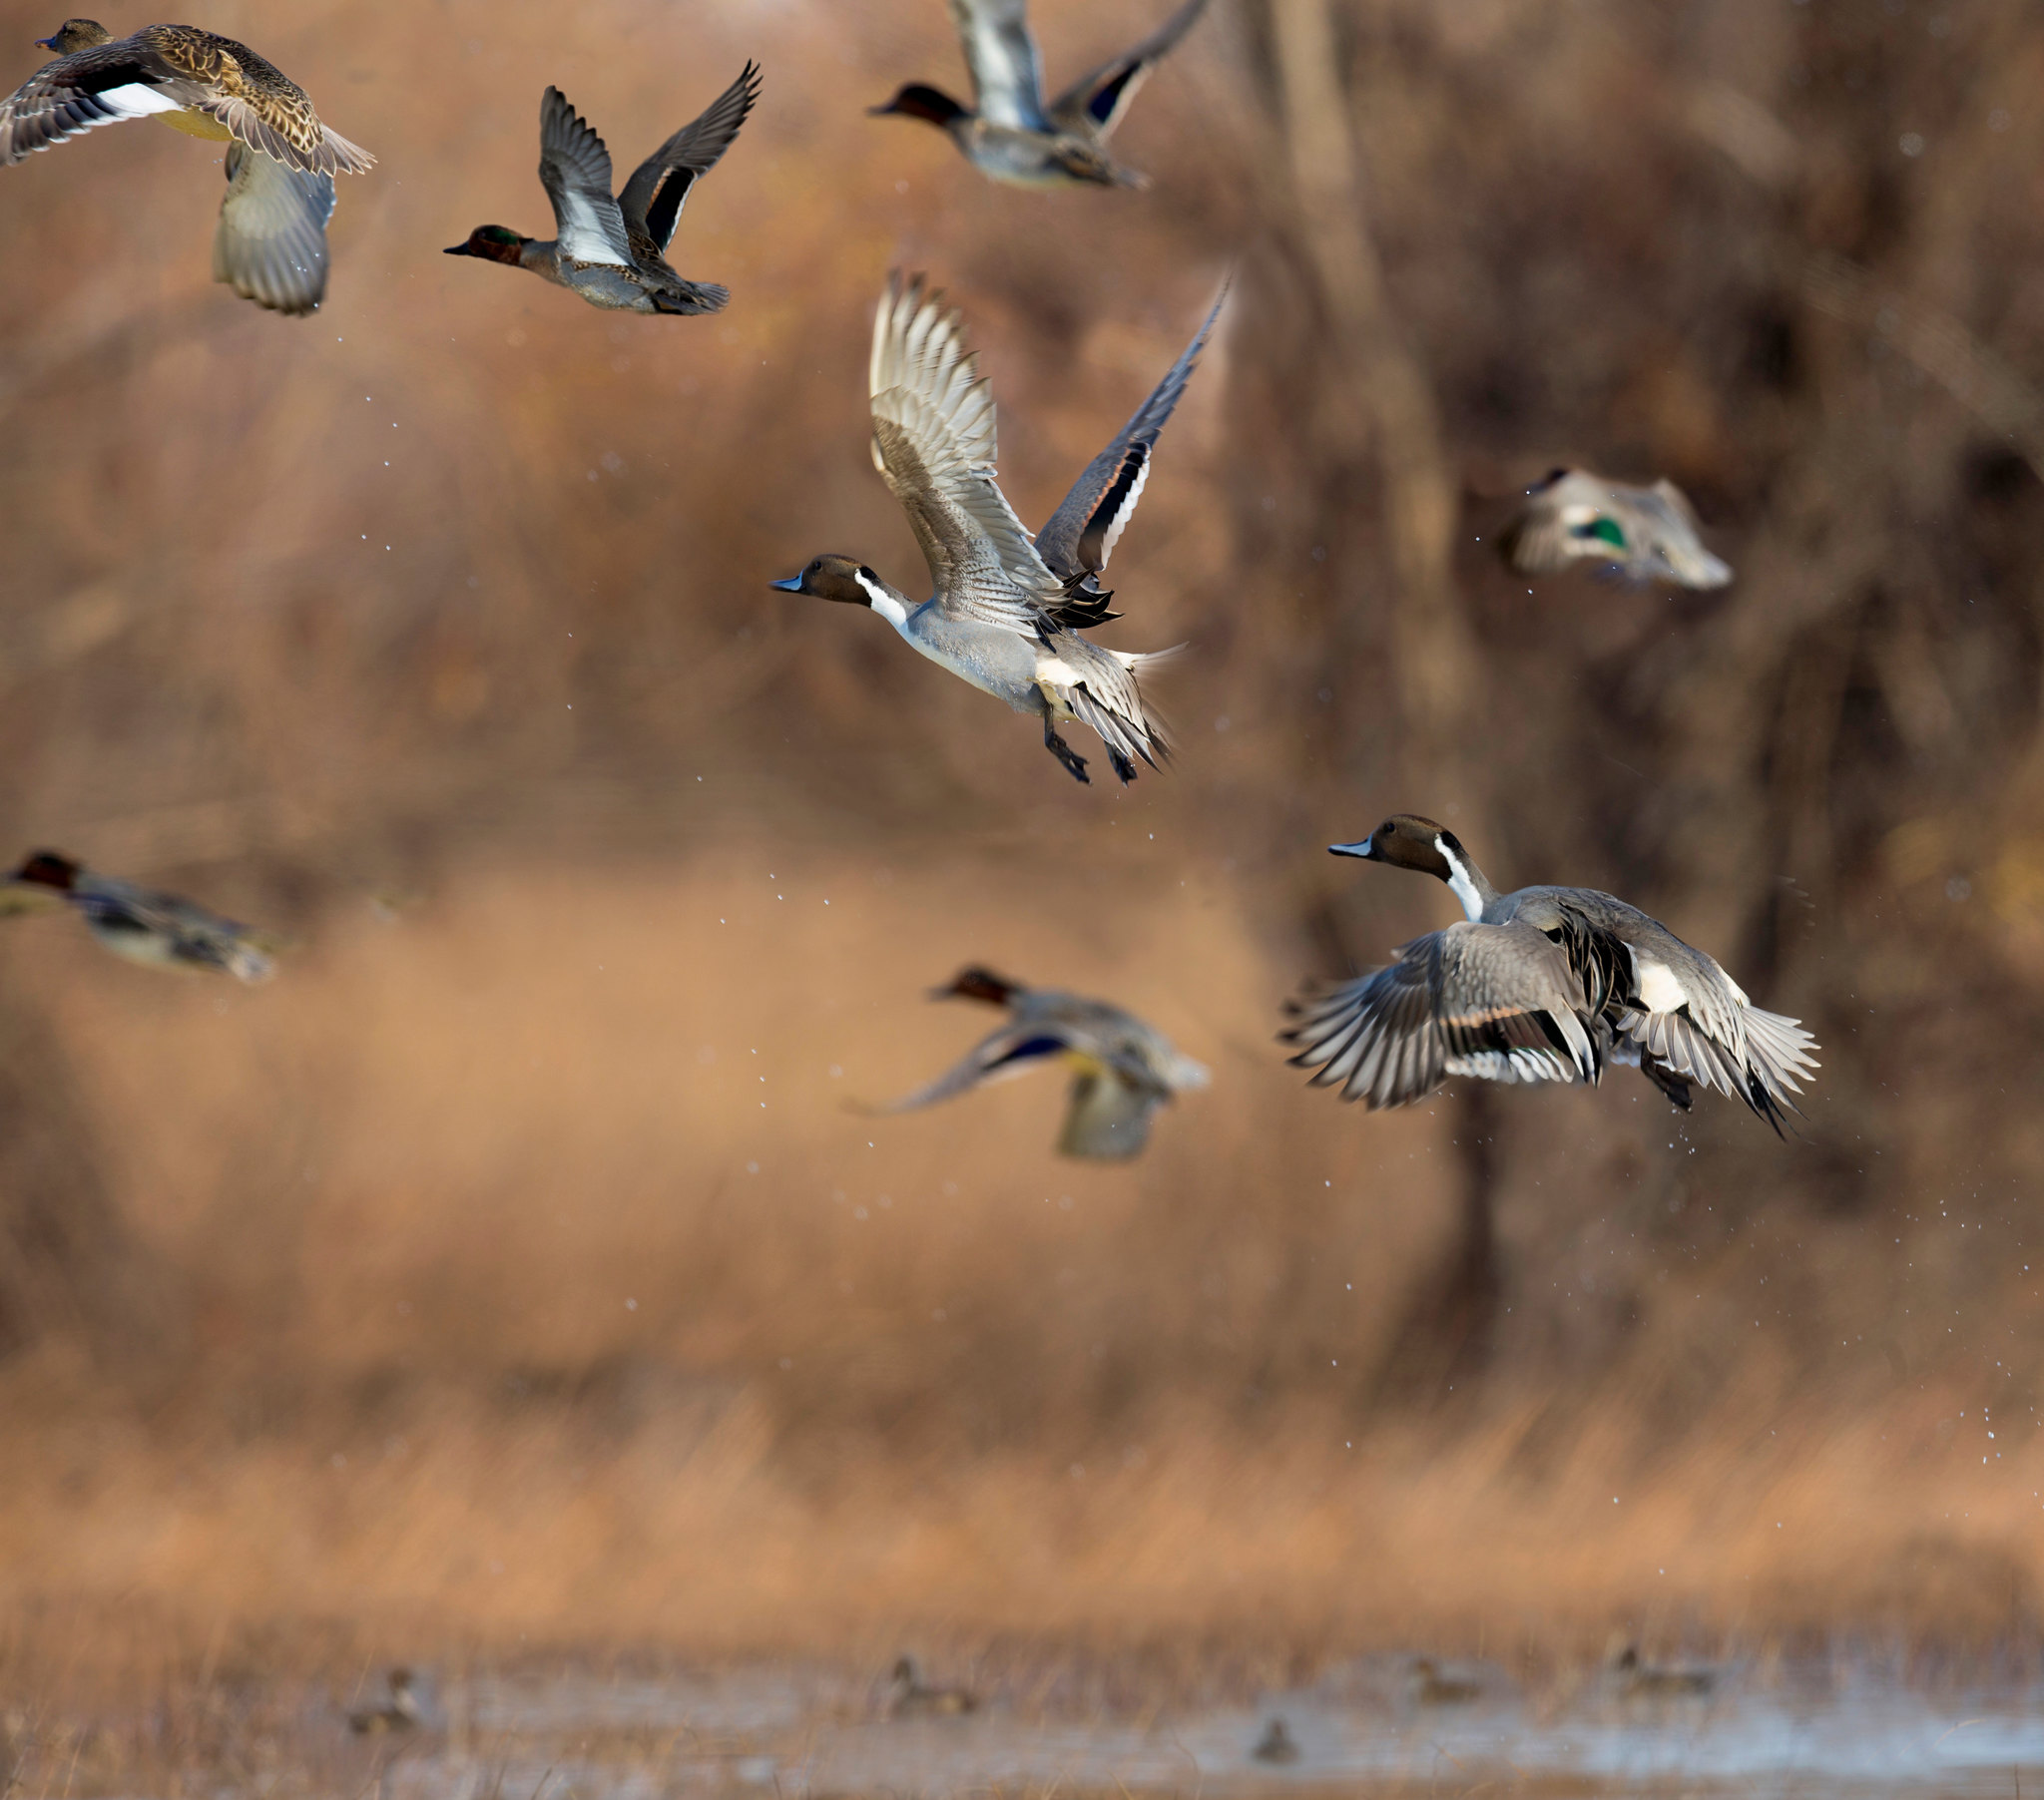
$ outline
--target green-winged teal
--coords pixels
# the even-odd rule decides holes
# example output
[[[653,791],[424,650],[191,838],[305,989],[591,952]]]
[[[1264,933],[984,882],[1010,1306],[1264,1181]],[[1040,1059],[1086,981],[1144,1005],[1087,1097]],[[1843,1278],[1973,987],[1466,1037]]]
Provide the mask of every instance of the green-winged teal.
[[[15,911],[14,901],[43,899],[72,906],[101,945],[126,959],[156,967],[223,971],[251,984],[267,979],[273,971],[262,934],[181,898],[91,872],[69,858],[46,849],[29,856],[0,890],[1,910]]]
[[[1704,548],[1696,515],[1681,490],[1665,478],[1648,487],[1628,486],[1582,470],[1556,469],[1529,490],[1526,502],[1505,526],[1499,545],[1513,567],[1524,574],[1553,574],[1583,561],[1615,570],[1636,581],[1663,581],[1693,589],[1718,589],[1733,580],[1732,568]]]

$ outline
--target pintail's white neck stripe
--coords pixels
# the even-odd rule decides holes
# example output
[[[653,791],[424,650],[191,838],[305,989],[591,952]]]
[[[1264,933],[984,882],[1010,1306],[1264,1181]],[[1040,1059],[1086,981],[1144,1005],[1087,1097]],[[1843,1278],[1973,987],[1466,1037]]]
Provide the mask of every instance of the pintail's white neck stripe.
[[[1479,921],[1485,905],[1469,869],[1456,854],[1444,838],[1436,836],[1435,846],[1449,868],[1448,885],[1464,908],[1466,917],[1471,921]]]
[[[899,632],[906,623],[908,612],[901,600],[880,584],[869,578],[863,569],[855,571],[854,578],[867,596],[871,609],[889,622]]]

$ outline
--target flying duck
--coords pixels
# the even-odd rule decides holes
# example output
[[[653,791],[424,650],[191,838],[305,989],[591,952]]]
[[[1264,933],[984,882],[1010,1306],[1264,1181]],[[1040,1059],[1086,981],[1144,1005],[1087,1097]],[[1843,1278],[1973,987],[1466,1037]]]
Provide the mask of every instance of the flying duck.
[[[736,81],[699,117],[676,133],[637,168],[621,195],[613,196],[613,167],[605,144],[556,87],[548,87],[542,97],[540,178],[552,203],[558,234],[554,241],[534,240],[499,225],[483,225],[444,253],[493,260],[527,269],[571,290],[599,308],[686,315],[719,311],[729,303],[727,287],[683,278],[664,260],[684,205],[696,181],[711,170],[734,141],[760,94],[761,70],[749,61]]]
[[[903,1654],[894,1665],[885,1702],[886,1715],[890,1718],[956,1716],[972,1712],[978,1707],[978,1697],[967,1687],[930,1684],[912,1655]]]
[[[38,44],[56,55],[0,106],[0,167],[100,126],[153,115],[191,136],[226,142],[226,191],[214,243],[214,278],[268,309],[300,317],[317,309],[325,292],[328,259],[325,229],[334,208],[334,173],[365,173],[375,158],[322,125],[305,93],[266,61],[237,41],[186,25],[152,25],[118,41],[96,21],[75,17]]]
[[[350,1729],[361,1736],[414,1729],[425,1723],[425,1711],[419,1679],[409,1667],[398,1666],[390,1669],[386,1675],[387,1695],[378,1703],[351,1711],[347,1716]]]
[[[8,879],[0,896],[0,911],[17,911],[43,903],[72,905],[100,944],[129,960],[158,967],[225,971],[248,983],[264,981],[274,969],[261,947],[262,934],[178,897],[150,890],[116,878],[94,874],[60,853],[41,851],[31,855]]]
[[[1298,1761],[1301,1751],[1282,1716],[1274,1716],[1250,1753],[1253,1759],[1273,1765],[1287,1765]]]
[[[1716,1684],[1716,1672],[1707,1668],[1658,1666],[1643,1661],[1636,1646],[1627,1644],[1611,1662],[1611,1672],[1619,1692],[1628,1697],[1654,1699],[1700,1696],[1712,1693]]]
[[[924,1108],[991,1083],[1024,1074],[1045,1059],[1060,1059],[1075,1071],[1058,1150],[1069,1157],[1127,1159],[1144,1149],[1155,1113],[1179,1094],[1205,1088],[1211,1076],[1205,1067],[1181,1054],[1156,1030],[1118,1007],[1052,990],[1032,990],[980,967],[970,967],[930,995],[933,999],[966,998],[1005,1008],[1011,1017],[944,1075],[884,1110],[895,1113]]]
[[[1423,816],[1396,813],[1363,841],[1329,846],[1333,854],[1366,858],[1434,875],[1453,890],[1468,917],[1398,948],[1396,962],[1349,982],[1308,991],[1286,1009],[1296,1021],[1281,1037],[1299,1048],[1291,1063],[1316,1070],[1312,1086],[1339,1087],[1345,1100],[1363,1099],[1372,1110],[1414,1103],[1453,1075],[1509,1082],[1598,1082],[1605,1061],[1638,1067],[1678,1108],[1690,1109],[1694,1082],[1740,1099],[1777,1129],[1814,1068],[1814,1040],[1796,1021],[1760,1010],[1717,963],[1629,904],[1596,890],[1539,885],[1500,895],[1450,831]]]
[[[1156,439],[1192,372],[1215,315],[1108,448],[1095,458],[1034,542],[997,486],[995,408],[988,385],[964,345],[961,316],[916,279],[905,284],[895,275],[876,315],[869,379],[875,463],[906,512],[930,570],[935,593],[919,607],[849,556],[825,554],[771,588],[873,609],[916,651],[1020,712],[1041,716],[1045,745],[1078,781],[1088,784],[1087,763],[1059,735],[1059,722],[1076,719],[1100,734],[1118,778],[1133,781],[1137,756],[1155,768],[1171,749],[1162,722],[1148,707],[1139,681],[1144,669],[1176,653],[1110,652],[1080,634],[1113,618],[1097,579],[1141,495]]]
[[[1665,581],[1693,589],[1717,589],[1733,580],[1733,570],[1703,547],[1697,518],[1682,490],[1664,478],[1650,487],[1627,486],[1583,470],[1555,469],[1529,490],[1526,503],[1507,524],[1499,543],[1512,568],[1529,575],[1554,574],[1579,561],[1591,561],[1638,581]]]
[[[971,163],[990,179],[1020,187],[1047,188],[1079,185],[1145,187],[1148,178],[1114,164],[1105,144],[1152,68],[1182,39],[1203,11],[1207,0],[1189,0],[1147,39],[1085,75],[1046,108],[1043,98],[1040,54],[1027,22],[1026,0],[948,0],[974,87],[976,109],[969,109],[934,87],[917,82],[903,86],[889,102],[869,112],[920,119],[945,131]]]
[[[1478,1700],[1484,1690],[1476,1680],[1442,1671],[1430,1658],[1417,1658],[1411,1663],[1412,1697],[1421,1707],[1465,1704]]]

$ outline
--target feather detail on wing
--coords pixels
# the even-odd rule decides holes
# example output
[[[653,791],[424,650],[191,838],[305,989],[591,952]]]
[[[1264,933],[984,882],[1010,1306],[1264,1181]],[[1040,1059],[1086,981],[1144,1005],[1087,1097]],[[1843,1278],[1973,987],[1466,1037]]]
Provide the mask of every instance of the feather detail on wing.
[[[326,285],[328,256],[325,228],[335,207],[335,184],[331,175],[302,173],[237,143],[230,145],[226,159],[228,189],[218,221],[214,248],[214,278],[264,307],[291,315],[309,314],[320,305]]]
[[[580,117],[559,90],[550,86],[543,95],[541,114],[542,155],[539,174],[554,209],[560,254],[576,262],[633,266],[626,224],[612,191],[613,177],[611,160],[601,137]]]
[[[680,215],[696,180],[710,171],[730,147],[760,96],[760,68],[750,60],[734,83],[695,120],[677,132],[635,171],[618,202],[628,228],[643,231],[663,254],[672,240]]]
[[[1110,443],[1087,467],[1038,535],[1035,548],[1047,566],[1067,584],[1102,573],[1143,492],[1155,443],[1183,394],[1227,298],[1230,284],[1225,281],[1212,309],[1191,343]]]
[[[1056,127],[1099,142],[1110,136],[1154,66],[1179,43],[1203,12],[1208,0],[1186,0],[1186,4],[1140,44],[1091,70],[1062,93],[1048,108],[1049,121]]]
[[[1011,1079],[1029,1072],[1040,1061],[1066,1054],[1070,1047],[1065,1037],[1046,1028],[1041,1022],[1015,1022],[1002,1026],[967,1053],[952,1069],[925,1086],[879,1110],[896,1114],[934,1105],[990,1083]]]
[[[1515,922],[1493,925],[1463,921],[1399,947],[1397,961],[1360,979],[1307,993],[1287,1007],[1296,1022],[1280,1036],[1298,1049],[1291,1063],[1315,1070],[1312,1086],[1339,1087],[1345,1100],[1363,1099],[1372,1110],[1411,1104],[1453,1074],[1499,1081],[1598,1081],[1600,1054],[1583,1021],[1582,989],[1562,952],[1532,927]]]
[[[1051,129],[1043,105],[1040,55],[1028,25],[1025,0],[949,0],[949,8],[970,71],[979,116],[990,124],[1022,131],[1041,132]]]
[[[994,478],[995,412],[988,385],[963,345],[959,316],[913,283],[894,277],[877,315],[869,372],[875,462],[907,515],[930,568],[940,610],[952,618],[969,618],[1031,636],[1049,624],[1047,613],[1063,599],[1063,587],[1037,554]]]

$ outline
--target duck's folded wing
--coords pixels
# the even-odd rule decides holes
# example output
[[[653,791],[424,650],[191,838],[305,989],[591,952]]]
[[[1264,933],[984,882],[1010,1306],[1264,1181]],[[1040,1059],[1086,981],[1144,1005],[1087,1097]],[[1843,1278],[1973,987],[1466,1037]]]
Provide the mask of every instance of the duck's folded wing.
[[[237,142],[229,146],[226,161],[228,190],[221,209],[214,245],[214,278],[266,308],[292,315],[310,314],[321,303],[327,278],[328,254],[325,228],[336,203],[333,176],[296,171]]]
[[[1047,112],[1053,126],[1101,141],[1113,131],[1154,65],[1175,47],[1203,13],[1208,0],[1190,0],[1139,45],[1089,71],[1054,101]]]
[[[1227,298],[1230,285],[1226,282],[1194,339],[1114,439],[1088,466],[1034,540],[1036,551],[1052,572],[1067,584],[1104,572],[1117,541],[1132,517],[1145,485],[1156,441],[1178,404]]]
[[[18,163],[31,154],[104,125],[202,106],[208,97],[204,89],[188,81],[160,54],[129,39],[85,49],[47,63],[0,105],[0,166]]]
[[[950,13],[959,35],[975,91],[977,112],[989,124],[1025,131],[1044,131],[1050,128],[1043,106],[1040,55],[1027,23],[1026,0],[949,0]]]
[[[1287,1009],[1296,1021],[1281,1037],[1297,1047],[1292,1064],[1315,1070],[1313,1086],[1339,1087],[1345,1100],[1365,1100],[1372,1110],[1416,1102],[1448,1076],[1467,1075],[1505,1082],[1597,1080],[1599,1053],[1582,1020],[1582,990],[1560,949],[1530,926],[1514,922],[1494,925],[1463,921],[1400,946],[1395,962],[1362,978],[1305,994]]]
[[[958,316],[916,282],[904,283],[893,277],[876,318],[869,377],[875,462],[904,511],[929,564],[941,612],[1034,637],[1064,592],[1042,560],[994,479],[995,413],[989,387],[964,345]]]
[[[672,239],[680,214],[696,180],[709,172],[729,149],[760,96],[761,70],[750,59],[739,77],[702,115],[676,133],[635,171],[617,204],[629,228],[644,230],[660,251],[665,252]]]
[[[1155,1089],[1133,1087],[1110,1067],[1078,1074],[1072,1085],[1067,1112],[1056,1149],[1068,1156],[1102,1159],[1118,1159],[1136,1156],[1146,1145],[1153,1117],[1166,1098]]]
[[[580,117],[559,90],[550,86],[543,95],[541,114],[542,155],[539,173],[555,213],[560,253],[578,262],[632,266],[629,239],[622,213],[612,191],[613,175],[611,160],[601,137]]]
[[[890,1113],[918,1110],[958,1096],[980,1086],[1026,1074],[1043,1060],[1064,1055],[1071,1048],[1065,1036],[1039,1022],[1016,1022],[1004,1026],[974,1047],[957,1065],[936,1080],[880,1110]]]

